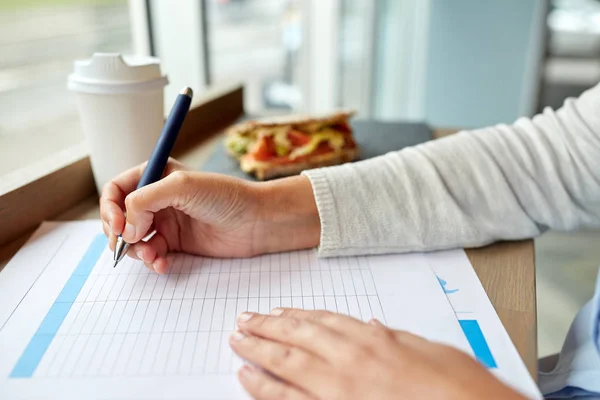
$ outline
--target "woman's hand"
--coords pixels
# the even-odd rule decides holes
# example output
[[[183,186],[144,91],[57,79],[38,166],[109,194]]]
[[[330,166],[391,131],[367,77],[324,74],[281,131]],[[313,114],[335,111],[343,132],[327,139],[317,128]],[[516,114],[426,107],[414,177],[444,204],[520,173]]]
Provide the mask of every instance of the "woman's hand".
[[[104,187],[100,201],[101,215],[105,234],[110,237],[110,247],[114,250],[117,235],[121,234],[126,242],[134,244],[127,253],[132,257],[141,259],[150,269],[164,274],[168,268],[165,256],[169,251],[180,251],[200,255],[223,257],[246,257],[265,253],[313,247],[319,244],[320,223],[311,185],[307,178],[301,176],[264,183],[253,183],[225,176],[191,171],[182,164],[170,159],[163,180],[136,190],[145,165],[138,166],[117,177]],[[156,233],[147,243],[140,240],[154,229]]]
[[[277,309],[269,316],[245,313],[238,318],[239,331],[232,335],[230,343],[235,352],[254,366],[244,366],[239,373],[239,379],[247,391],[257,400],[286,399],[293,400],[316,399],[474,399],[525,399],[517,393],[500,382],[482,366],[468,355],[448,346],[434,343],[406,332],[390,330],[375,320],[367,324],[349,317],[322,311],[308,311],[289,309]]]

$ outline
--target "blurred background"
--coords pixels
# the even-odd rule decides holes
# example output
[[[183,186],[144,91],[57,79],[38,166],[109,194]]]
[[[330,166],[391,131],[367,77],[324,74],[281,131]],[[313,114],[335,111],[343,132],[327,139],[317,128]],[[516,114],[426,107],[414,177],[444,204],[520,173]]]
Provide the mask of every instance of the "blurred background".
[[[73,96],[66,90],[66,77],[72,70],[74,59],[87,58],[94,52],[155,55],[161,58],[163,70],[170,78],[165,101],[168,108],[180,86],[189,85],[198,93],[228,82],[242,81],[245,85],[245,107],[252,114],[324,111],[341,106],[357,109],[359,118],[426,121],[434,127],[469,128],[513,121],[520,116],[531,116],[547,107],[559,108],[567,97],[577,96],[600,81],[600,1],[589,0],[329,0],[176,0],[141,0],[0,0],[0,178],[83,140]],[[542,356],[559,350],[572,318],[581,305],[591,297],[600,255],[600,232],[570,234],[548,233],[536,241],[539,324],[539,349]]]

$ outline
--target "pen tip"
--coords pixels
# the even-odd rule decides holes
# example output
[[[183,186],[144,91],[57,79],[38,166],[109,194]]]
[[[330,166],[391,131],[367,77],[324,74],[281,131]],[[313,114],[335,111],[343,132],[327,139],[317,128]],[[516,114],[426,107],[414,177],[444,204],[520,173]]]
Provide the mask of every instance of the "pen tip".
[[[191,98],[193,97],[193,90],[189,87],[184,87],[180,92],[180,94],[185,95]]]
[[[115,261],[114,265],[113,266],[114,269],[117,265],[118,263],[118,261]]]

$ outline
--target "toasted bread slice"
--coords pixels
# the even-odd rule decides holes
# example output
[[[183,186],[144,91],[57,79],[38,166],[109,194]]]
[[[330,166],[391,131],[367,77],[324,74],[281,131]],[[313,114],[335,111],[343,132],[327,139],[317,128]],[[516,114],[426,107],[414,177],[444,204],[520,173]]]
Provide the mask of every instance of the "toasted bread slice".
[[[264,128],[289,125],[293,125],[298,126],[314,124],[332,125],[339,122],[345,122],[356,114],[354,110],[339,110],[338,111],[321,115],[308,115],[296,114],[273,117],[267,117],[238,123],[227,130],[225,135],[231,135],[235,134],[244,135],[249,133],[258,128]]]

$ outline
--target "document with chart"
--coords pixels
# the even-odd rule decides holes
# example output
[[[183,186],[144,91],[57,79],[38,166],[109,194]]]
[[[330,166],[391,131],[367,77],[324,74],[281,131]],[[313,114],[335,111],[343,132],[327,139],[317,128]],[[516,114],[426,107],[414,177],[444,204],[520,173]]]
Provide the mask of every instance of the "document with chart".
[[[538,388],[520,357],[507,332],[504,328],[483,288],[464,251],[453,250],[428,253],[423,256],[438,278],[470,345],[474,356],[495,375],[503,381],[531,398],[541,398],[541,394]]]
[[[365,321],[375,317],[391,327],[410,331],[430,339],[452,345],[473,354],[473,350],[434,272],[421,254],[318,259],[313,250],[268,255],[247,259],[217,259],[178,254],[172,256],[170,273],[163,275],[152,274],[139,262],[129,259],[113,269],[112,256],[98,221],[44,224],[0,274],[0,399],[29,399],[55,397],[63,399],[246,399],[234,373],[244,363],[229,349],[228,338],[235,328],[236,316],[244,311],[267,312],[279,306],[329,310],[350,315]]]

